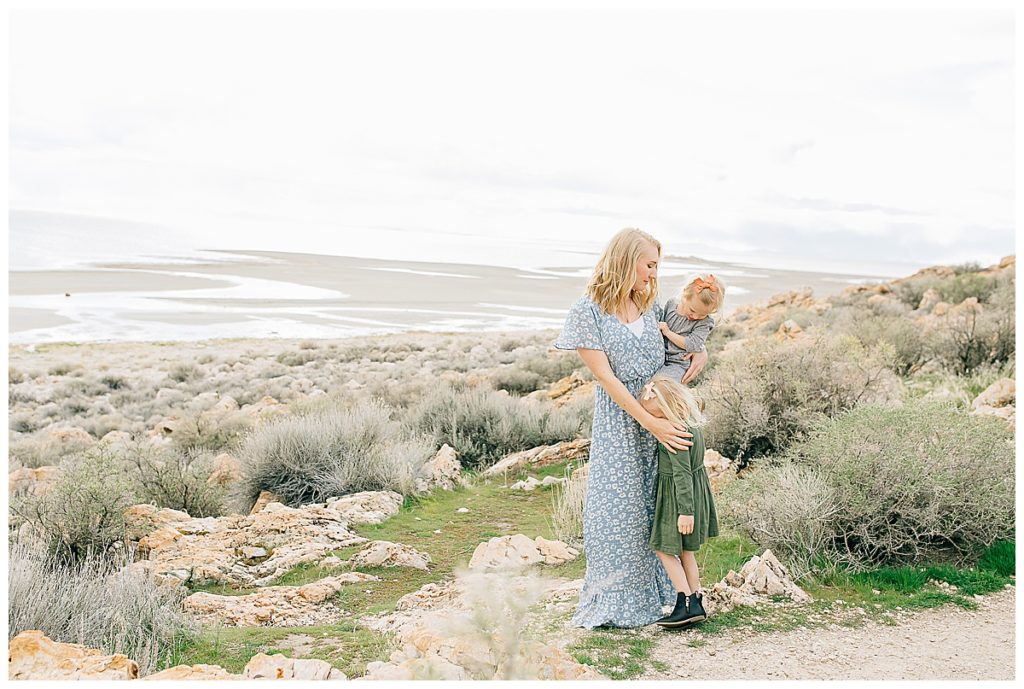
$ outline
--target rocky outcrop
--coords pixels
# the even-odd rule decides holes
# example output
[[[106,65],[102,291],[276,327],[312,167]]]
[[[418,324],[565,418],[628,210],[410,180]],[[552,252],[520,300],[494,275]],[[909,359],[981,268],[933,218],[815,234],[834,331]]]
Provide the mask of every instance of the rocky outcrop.
[[[44,466],[35,469],[27,468],[21,468],[9,473],[9,495],[41,496],[49,492],[53,487],[62,472],[59,466]]]
[[[1015,421],[1015,380],[1004,378],[996,381],[987,388],[972,402],[970,414],[981,416],[992,416],[1003,419],[1013,428]]]
[[[367,491],[343,496],[339,498],[332,498],[327,501],[327,508],[340,514],[349,524],[379,524],[398,513],[404,501],[403,496],[397,492],[389,491]]]
[[[802,309],[810,311],[816,314],[821,314],[831,309],[831,305],[828,301],[815,299],[811,288],[804,289],[773,295],[767,302],[749,305],[737,308],[730,317],[730,322],[740,330],[745,336],[757,333],[766,325],[779,322],[780,318],[784,319],[787,313],[792,309]]]
[[[9,644],[9,680],[77,680],[81,679],[126,680],[136,679],[139,675],[139,666],[135,661],[122,654],[107,655],[98,650],[79,645],[52,641],[39,630],[30,630],[19,633]]]
[[[547,540],[541,537],[533,540],[521,534],[501,537],[496,537],[478,545],[474,552],[469,564],[470,570],[481,570],[525,567],[538,564],[558,565],[576,558],[580,554],[577,550],[560,541]]]
[[[283,500],[275,494],[265,490],[260,492],[255,502],[250,510],[250,515],[261,512],[266,506],[272,503],[283,503]]]
[[[429,555],[406,545],[384,541],[373,541],[368,544],[348,561],[353,568],[364,567],[395,567],[399,566],[427,570],[431,559]]]
[[[183,512],[157,509],[150,505],[137,505],[126,511],[130,534],[146,533],[140,540],[140,549],[148,552],[148,559],[131,565],[150,571],[158,581],[171,577],[194,584],[222,583],[237,587],[264,585],[301,563],[319,561],[330,551],[367,542],[348,529],[347,520],[338,512],[317,504],[293,510],[279,503],[271,503],[258,513],[246,516],[237,515],[215,518],[193,519]]]
[[[227,453],[221,453],[214,458],[214,468],[207,480],[208,485],[226,486],[237,482],[241,477],[241,463],[238,459]]]
[[[577,371],[552,384],[548,389],[537,390],[527,395],[528,399],[552,401],[554,407],[558,408],[580,399],[593,396],[596,384],[592,381],[586,381]]]
[[[590,439],[579,439],[563,442],[552,445],[545,445],[509,455],[483,472],[484,476],[491,477],[514,473],[526,468],[537,468],[549,465],[571,461],[583,462],[589,459]]]
[[[723,613],[741,605],[753,606],[770,603],[773,596],[783,596],[795,602],[809,602],[811,597],[792,581],[787,570],[770,551],[766,550],[761,556],[754,556],[742,567],[739,573],[732,570],[720,581],[704,594],[704,604],[709,613]]]
[[[184,600],[183,609],[203,624],[211,625],[240,627],[261,626],[304,626],[336,622],[345,612],[330,602],[344,585],[379,580],[376,576],[357,572],[349,572],[336,576],[329,577],[301,586],[270,586],[250,594],[225,596],[203,592],[194,593]]]
[[[422,493],[438,488],[445,490],[451,490],[464,483],[461,464],[458,458],[458,454],[449,444],[444,444],[437,453],[434,458],[424,464],[421,468],[415,480],[415,491]]]
[[[232,674],[218,665],[196,664],[198,665],[178,665],[144,677],[143,680],[171,681],[184,680],[240,680],[245,678],[241,675]]]
[[[791,319],[786,319],[779,327],[775,334],[775,337],[780,340],[790,340],[794,339],[803,332],[803,328],[795,321]]]
[[[284,679],[307,680],[343,680],[348,679],[342,672],[325,661],[314,659],[293,659],[280,654],[268,655],[261,653],[253,657],[245,667],[243,674],[244,679]]]

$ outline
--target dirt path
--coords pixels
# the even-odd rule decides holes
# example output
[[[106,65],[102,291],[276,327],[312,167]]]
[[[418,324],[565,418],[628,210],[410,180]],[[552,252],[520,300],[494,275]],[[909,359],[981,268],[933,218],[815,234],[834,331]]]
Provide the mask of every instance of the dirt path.
[[[670,665],[667,672],[648,671],[641,679],[663,679],[734,680],[738,679],[931,680],[1013,680],[1015,675],[1015,589],[1011,588],[982,598],[976,611],[969,611],[950,605],[913,614],[892,627],[870,622],[859,628],[833,627],[767,634],[747,632],[706,637],[704,645],[696,649],[688,646],[693,633],[659,633],[651,657]]]

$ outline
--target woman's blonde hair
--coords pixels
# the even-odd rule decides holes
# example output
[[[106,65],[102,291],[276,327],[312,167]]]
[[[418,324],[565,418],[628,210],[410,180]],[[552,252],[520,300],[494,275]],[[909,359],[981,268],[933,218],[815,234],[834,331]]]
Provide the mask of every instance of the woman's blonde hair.
[[[689,280],[682,290],[680,301],[686,300],[692,297],[696,297],[698,301],[708,308],[708,314],[719,312],[725,297],[726,285],[712,273],[698,275]]]
[[[688,388],[672,378],[661,376],[657,376],[644,386],[641,392],[641,399],[646,399],[653,396],[658,402],[660,408],[667,418],[675,423],[683,423],[693,426],[701,426],[705,424],[706,420],[703,414],[704,405],[702,400],[696,397]]]
[[[655,302],[658,292],[657,277],[652,278],[644,291],[632,291],[636,278],[636,269],[646,244],[654,245],[661,257],[661,243],[647,233],[635,228],[625,228],[616,234],[610,241],[599,258],[587,287],[587,295],[606,313],[612,314],[626,298],[630,298],[643,313],[649,310]]]

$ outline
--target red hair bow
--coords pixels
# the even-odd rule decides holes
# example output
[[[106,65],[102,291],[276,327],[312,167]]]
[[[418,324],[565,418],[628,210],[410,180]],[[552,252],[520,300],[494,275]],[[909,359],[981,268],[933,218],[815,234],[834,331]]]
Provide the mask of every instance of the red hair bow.
[[[706,288],[714,292],[718,292],[718,284],[716,279],[713,274],[709,274],[708,279],[706,280],[699,276],[694,279],[693,283],[698,290]]]

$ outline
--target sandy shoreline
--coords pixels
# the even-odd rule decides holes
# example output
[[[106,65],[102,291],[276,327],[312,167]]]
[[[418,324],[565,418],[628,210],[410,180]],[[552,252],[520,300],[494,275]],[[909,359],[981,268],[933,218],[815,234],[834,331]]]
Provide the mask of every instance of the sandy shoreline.
[[[95,270],[9,271],[11,342],[194,340],[263,337],[331,338],[415,330],[464,332],[523,330],[559,327],[566,309],[584,290],[590,269],[575,267],[527,269],[453,263],[411,262],[308,254],[240,251],[230,253],[243,258],[206,263],[122,263],[101,265]],[[665,257],[662,269],[662,301],[680,290],[687,274],[698,267],[718,272],[730,287],[725,314],[740,306],[764,300],[774,294],[810,286],[818,297],[834,294],[853,283],[881,278],[779,270]]]

